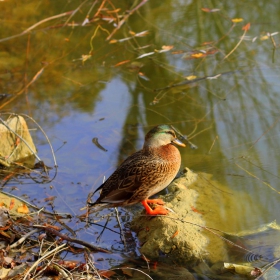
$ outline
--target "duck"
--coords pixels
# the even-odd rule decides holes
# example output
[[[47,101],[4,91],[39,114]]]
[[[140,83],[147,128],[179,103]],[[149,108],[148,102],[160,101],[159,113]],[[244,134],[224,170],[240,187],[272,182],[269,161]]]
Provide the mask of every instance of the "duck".
[[[134,153],[124,160],[121,164],[106,181],[97,188],[92,195],[100,190],[100,195],[95,202],[88,202],[89,209],[95,208],[100,209],[112,207],[120,207],[136,204],[141,202],[146,211],[147,215],[166,215],[169,211],[163,206],[165,202],[161,199],[148,199],[152,196],[166,188],[173,180],[178,173],[181,165],[181,156],[177,146],[185,147],[186,145],[177,138],[175,129],[170,125],[163,124],[154,127],[146,134],[144,144],[142,149]]]

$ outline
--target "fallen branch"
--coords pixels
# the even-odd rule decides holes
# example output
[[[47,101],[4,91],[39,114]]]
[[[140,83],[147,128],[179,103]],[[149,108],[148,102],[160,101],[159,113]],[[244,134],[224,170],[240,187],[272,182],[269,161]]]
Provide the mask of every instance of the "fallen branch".
[[[73,10],[75,11],[71,11],[67,12],[57,15],[44,19],[38,22],[30,27],[19,34],[18,34],[8,37],[1,39],[0,38],[0,42],[2,42],[10,40],[24,35],[29,33],[32,30],[43,23],[44,23],[51,20],[66,16],[71,15],[77,10]]]
[[[70,237],[64,234],[63,234],[56,230],[52,228],[40,225],[33,225],[33,227],[38,229],[42,229],[48,232],[57,236],[58,236],[64,240],[82,245],[94,251],[96,251],[106,253],[111,253],[111,252],[105,249],[101,248],[89,243],[79,239],[73,238]]]

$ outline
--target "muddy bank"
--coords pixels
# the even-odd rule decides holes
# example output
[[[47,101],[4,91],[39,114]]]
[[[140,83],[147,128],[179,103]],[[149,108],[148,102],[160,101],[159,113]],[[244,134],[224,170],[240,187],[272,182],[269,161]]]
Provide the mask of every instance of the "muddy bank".
[[[170,212],[167,216],[155,217],[148,217],[142,212],[132,220],[132,230],[136,232],[141,244],[140,252],[147,257],[154,260],[161,258],[179,264],[183,264],[204,259],[214,263],[226,259],[226,249],[222,240],[211,232],[208,231],[203,227],[208,226],[214,227],[219,224],[220,214],[220,205],[223,200],[232,195],[223,191],[224,186],[213,180],[211,175],[203,173],[196,174],[187,168],[185,168],[182,175],[171,184],[168,188],[168,194],[160,197],[166,202],[165,206],[173,209],[174,213]],[[211,188],[210,185],[215,186]]]

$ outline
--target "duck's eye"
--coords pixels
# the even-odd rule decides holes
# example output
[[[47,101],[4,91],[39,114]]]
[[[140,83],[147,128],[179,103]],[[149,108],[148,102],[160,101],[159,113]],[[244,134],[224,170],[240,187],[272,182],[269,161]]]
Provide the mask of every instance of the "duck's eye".
[[[166,131],[166,133],[171,134],[175,139],[176,136],[174,132],[175,131]]]

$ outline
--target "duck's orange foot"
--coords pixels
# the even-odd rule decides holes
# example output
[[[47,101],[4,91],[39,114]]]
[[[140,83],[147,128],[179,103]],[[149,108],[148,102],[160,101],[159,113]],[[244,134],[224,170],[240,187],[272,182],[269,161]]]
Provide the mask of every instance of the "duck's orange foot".
[[[147,214],[150,215],[164,215],[168,214],[169,211],[163,207],[162,206],[158,206],[154,209],[153,209],[148,205],[149,201],[148,203],[149,200],[144,200],[141,202],[145,209]],[[154,202],[155,201],[151,202],[154,203]]]
[[[148,199],[145,201],[149,204],[153,204],[164,205],[164,201],[161,199]]]

